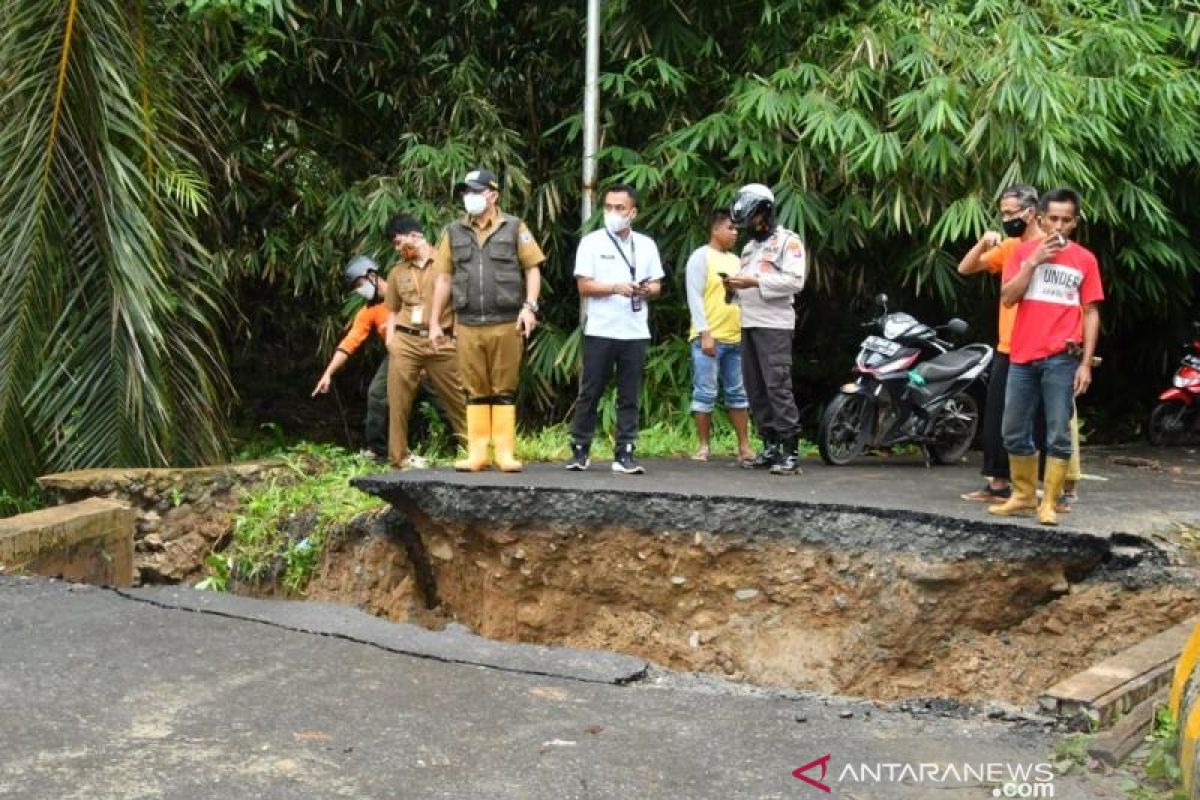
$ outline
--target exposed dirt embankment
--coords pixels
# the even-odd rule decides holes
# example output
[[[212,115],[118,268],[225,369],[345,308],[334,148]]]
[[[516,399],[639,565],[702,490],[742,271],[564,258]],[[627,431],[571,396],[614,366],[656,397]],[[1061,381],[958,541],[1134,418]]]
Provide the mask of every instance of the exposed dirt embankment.
[[[396,510],[361,516],[332,533],[305,597],[353,604],[380,616],[437,627],[454,620],[485,636],[512,641],[624,652],[679,670],[711,672],[758,684],[889,699],[937,696],[965,701],[1029,703],[1055,682],[1200,612],[1200,581],[1193,570],[1169,568],[1166,554],[1128,536],[1119,549],[1102,537],[959,520],[915,511],[887,511],[750,497],[517,486],[464,485],[433,475],[371,478]],[[211,470],[109,471],[48,477],[44,484],[65,500],[87,495],[116,497],[132,504],[139,513],[136,553],[140,582],[178,582],[200,578],[205,556],[229,536],[244,486],[275,476],[273,464]],[[270,569],[252,586],[231,580],[232,590],[260,596],[279,595],[278,570]],[[314,513],[286,519],[288,541],[307,537]]]
[[[342,540],[330,548],[308,595],[313,598],[352,602],[388,618],[434,624],[453,619],[491,638],[618,651],[638,655],[675,669],[714,672],[758,684],[861,695],[883,700],[914,696],[941,696],[967,701],[1001,700],[1024,705],[1058,680],[1200,611],[1196,587],[1169,584],[1136,588],[1096,577],[1076,584],[1061,563],[968,559],[938,562],[903,553],[848,552],[731,535],[655,533],[608,527],[589,531],[425,520],[419,525],[426,562],[436,586],[437,609],[428,612],[405,541],[415,533],[401,523],[402,534]]]
[[[56,503],[66,503],[90,497],[104,497],[127,503],[136,513],[134,568],[135,584],[184,582],[201,577],[205,558],[214,547],[219,547],[231,532],[234,516],[242,500],[242,490],[271,477],[283,477],[288,472],[277,461],[260,462],[187,469],[164,468],[160,469],[121,468],[84,470],[45,476],[38,480],[40,486]]]

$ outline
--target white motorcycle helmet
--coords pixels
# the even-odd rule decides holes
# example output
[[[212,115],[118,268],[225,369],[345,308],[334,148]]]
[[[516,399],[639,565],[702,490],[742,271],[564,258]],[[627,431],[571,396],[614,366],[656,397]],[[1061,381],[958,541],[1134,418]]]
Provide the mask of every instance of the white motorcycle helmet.
[[[730,217],[735,226],[741,230],[750,227],[756,215],[765,212],[768,217],[773,217],[773,211],[775,199],[773,192],[765,185],[758,183],[753,183],[742,186],[735,195],[730,207]]]

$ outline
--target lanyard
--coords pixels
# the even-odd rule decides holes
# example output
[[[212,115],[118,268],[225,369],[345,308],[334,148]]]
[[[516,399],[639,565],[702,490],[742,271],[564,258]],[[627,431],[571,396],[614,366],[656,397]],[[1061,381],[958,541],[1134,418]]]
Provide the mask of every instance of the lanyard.
[[[419,307],[424,305],[424,285],[427,275],[426,270],[429,266],[429,260],[419,266],[416,262],[408,262],[409,275],[416,293]]]
[[[606,230],[606,234],[614,246],[620,256],[630,271],[631,281],[636,282],[636,260],[635,241],[631,230],[630,235],[630,256],[626,255],[617,238]]]

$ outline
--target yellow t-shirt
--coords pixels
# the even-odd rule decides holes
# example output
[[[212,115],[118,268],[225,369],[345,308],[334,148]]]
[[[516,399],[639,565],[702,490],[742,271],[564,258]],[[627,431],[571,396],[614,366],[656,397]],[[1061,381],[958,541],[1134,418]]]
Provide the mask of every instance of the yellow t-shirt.
[[[729,344],[740,344],[740,311],[738,305],[725,303],[725,290],[718,272],[736,276],[740,270],[740,260],[734,253],[716,251],[713,247],[704,247],[705,256],[699,251],[693,254],[692,258],[705,257],[704,280],[700,294],[708,330],[718,342]],[[689,259],[687,278],[690,304],[692,294],[697,287],[693,285],[693,261]],[[694,321],[690,328],[689,341],[699,335]]]

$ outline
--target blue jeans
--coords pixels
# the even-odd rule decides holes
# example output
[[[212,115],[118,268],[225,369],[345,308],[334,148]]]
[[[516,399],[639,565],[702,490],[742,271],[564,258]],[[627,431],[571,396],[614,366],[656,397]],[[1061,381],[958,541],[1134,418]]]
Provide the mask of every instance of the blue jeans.
[[[1040,404],[1044,409],[1046,426],[1046,452],[1048,456],[1068,460],[1072,454],[1071,418],[1074,412],[1074,379],[1079,361],[1065,352],[1028,363],[1010,365],[1006,389],[1003,431],[1005,448],[1010,455],[1029,456],[1037,452],[1034,440],[1034,422]]]
[[[716,356],[705,355],[701,349],[701,337],[697,336],[691,343],[693,373],[692,412],[711,413],[714,409],[718,396],[718,380],[724,391],[726,409],[746,409],[749,405],[743,382],[741,352],[741,345],[716,342]]]

